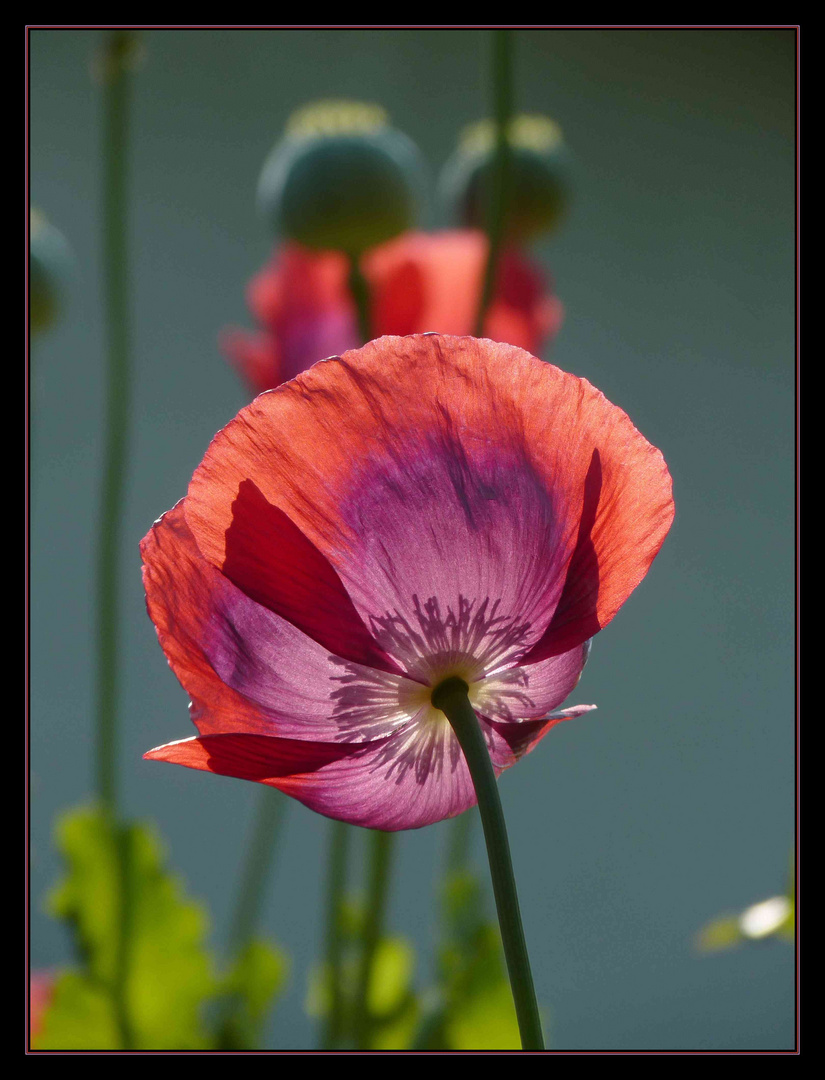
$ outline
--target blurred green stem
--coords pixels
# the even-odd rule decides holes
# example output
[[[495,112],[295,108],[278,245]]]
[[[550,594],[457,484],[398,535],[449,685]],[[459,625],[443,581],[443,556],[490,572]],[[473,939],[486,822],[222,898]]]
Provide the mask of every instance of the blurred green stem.
[[[104,468],[100,498],[97,587],[97,790],[101,802],[113,815],[117,813],[117,716],[119,681],[119,626],[120,604],[118,574],[128,443],[131,374],[128,296],[127,231],[127,184],[129,101],[129,78],[126,60],[132,43],[130,34],[119,31],[109,34],[103,53],[103,225],[103,280],[106,338],[106,418]]]
[[[275,789],[265,788],[259,793],[250,841],[247,848],[234,914],[228,937],[228,950],[230,961],[237,963],[254,937],[257,930],[267,886],[272,871],[275,851],[286,809],[286,797]],[[237,999],[229,996],[219,1011],[215,1025],[218,1041],[218,1049],[236,1049],[233,1022],[238,1005]]]
[[[341,822],[333,822],[330,831],[330,850],[328,862],[327,917],[326,940],[326,965],[328,973],[330,990],[330,1004],[325,1017],[321,1040],[321,1049],[332,1049],[337,1048],[343,1036],[345,1007],[343,989],[343,952],[342,911],[347,881],[347,864],[351,827]]]
[[[275,851],[286,809],[286,797],[276,790],[266,787],[258,796],[256,812],[228,940],[231,952],[237,959],[253,938],[257,930],[266,890],[273,867]]]
[[[97,662],[96,786],[100,802],[111,818],[116,837],[120,885],[117,956],[112,990],[122,1049],[131,1049],[133,1042],[127,1000],[129,928],[129,854],[127,830],[118,822],[117,735],[119,676],[119,634],[120,606],[118,575],[128,445],[130,382],[127,240],[127,189],[130,59],[134,46],[133,34],[115,30],[107,35],[101,58],[103,89],[102,167],[103,286],[106,333],[106,423],[103,478],[101,485],[97,585]]]
[[[349,254],[349,276],[348,281],[349,289],[356,307],[358,322],[359,333],[362,343],[366,343],[372,339],[372,327],[370,295],[368,282],[363,274],[358,256]]]
[[[450,678],[438,686],[432,693],[432,703],[444,712],[457,736],[466,760],[475,789],[484,833],[502,939],[523,1049],[542,1050],[544,1046],[538,1009],[519,907],[506,828],[495,775],[484,737],[468,697],[468,687],[460,678]]]
[[[476,337],[482,337],[486,315],[493,297],[501,248],[504,234],[511,155],[508,132],[512,109],[512,76],[513,30],[492,30],[492,80],[495,127],[495,152],[493,162],[486,222],[486,229],[488,240],[488,252],[474,332]]]
[[[369,872],[368,891],[362,935],[362,949],[355,991],[354,1016],[353,1024],[356,1049],[369,1049],[370,1026],[369,992],[376,950],[383,933],[389,887],[390,867],[395,834],[372,829],[369,839]]]

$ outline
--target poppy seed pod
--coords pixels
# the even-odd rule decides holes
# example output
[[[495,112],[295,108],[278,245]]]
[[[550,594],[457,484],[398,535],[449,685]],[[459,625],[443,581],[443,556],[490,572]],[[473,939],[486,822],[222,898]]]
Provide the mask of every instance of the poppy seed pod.
[[[522,115],[512,119],[509,129],[510,164],[507,200],[506,232],[510,241],[521,242],[555,230],[564,218],[570,202],[570,156],[558,125],[547,117]],[[458,147],[445,166],[440,183],[442,197],[459,224],[466,227],[483,228],[485,224],[496,149],[496,131],[492,121],[484,120],[465,128]]]
[[[42,213],[35,209],[30,210],[29,275],[29,309],[31,334],[36,334],[49,329],[55,322],[59,314],[62,298],[71,263],[71,256],[67,243],[62,234],[49,223]]]
[[[334,101],[316,103],[294,113],[283,137],[272,150],[263,168],[258,187],[258,206],[279,234],[315,249],[337,249],[356,256],[410,228],[414,222],[421,167],[417,148],[408,138],[388,125],[385,111],[378,106]]]

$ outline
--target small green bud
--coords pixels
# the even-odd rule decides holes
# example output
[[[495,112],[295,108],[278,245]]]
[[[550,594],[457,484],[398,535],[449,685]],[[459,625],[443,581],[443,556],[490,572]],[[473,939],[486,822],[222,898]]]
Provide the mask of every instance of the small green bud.
[[[408,138],[388,125],[385,111],[377,106],[348,102],[326,101],[307,106],[292,117],[281,140],[276,144],[265,163],[258,186],[258,204],[277,232],[314,249],[338,249],[355,256],[407,230],[414,224],[421,166],[417,148]]]
[[[570,200],[570,156],[558,124],[546,117],[524,115],[513,118],[509,125],[508,140],[510,149],[506,225],[508,239],[519,242],[556,230],[566,214]],[[483,120],[469,126],[463,132],[457,149],[444,167],[440,185],[443,199],[463,227],[485,228],[495,152],[496,132],[493,121]]]
[[[67,243],[62,234],[50,224],[41,212],[33,208],[30,212],[29,275],[29,308],[31,333],[35,334],[49,329],[55,322],[59,314],[71,262],[71,254]]]

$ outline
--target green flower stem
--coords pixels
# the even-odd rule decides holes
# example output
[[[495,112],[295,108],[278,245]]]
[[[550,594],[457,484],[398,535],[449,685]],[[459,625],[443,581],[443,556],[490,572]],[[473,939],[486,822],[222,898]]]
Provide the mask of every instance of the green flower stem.
[[[351,828],[342,822],[333,822],[330,834],[330,852],[328,865],[326,952],[326,967],[329,979],[330,995],[329,1008],[325,1017],[321,1040],[321,1049],[332,1049],[337,1048],[344,1034],[345,1022],[345,1005],[343,987],[343,959],[344,947],[342,929],[342,913],[347,881],[347,865]]]
[[[432,692],[433,705],[445,713],[461,745],[475,789],[484,833],[504,950],[522,1042],[524,1050],[543,1050],[544,1046],[538,1009],[524,936],[504,818],[495,775],[481,728],[469,701],[467,684],[457,678],[449,678]]]
[[[265,788],[259,794],[250,842],[248,847],[236,905],[229,935],[229,947],[232,955],[238,957],[254,937],[259,921],[267,885],[273,868],[275,849],[286,810],[286,797],[276,790]]]
[[[492,76],[494,115],[496,127],[496,139],[488,206],[486,228],[489,244],[481,294],[474,332],[476,337],[482,336],[485,318],[493,297],[504,232],[509,180],[511,151],[508,136],[508,131],[512,110],[512,30],[493,30],[492,35]]]
[[[389,888],[390,866],[395,837],[394,833],[371,829],[370,838],[368,895],[362,934],[362,950],[355,991],[354,1016],[353,1025],[356,1049],[367,1049],[370,1035],[370,1018],[368,997],[376,950],[382,936]]]
[[[348,281],[349,289],[356,307],[359,332],[363,344],[372,339],[372,324],[370,295],[368,283],[362,272],[358,255],[348,255],[350,267]]]
[[[134,48],[134,35],[117,30],[108,35],[102,54],[103,108],[102,153],[103,185],[102,195],[103,277],[107,361],[106,380],[106,426],[103,476],[101,485],[97,582],[97,662],[96,783],[99,800],[111,818],[115,832],[119,870],[118,942],[112,993],[122,1049],[134,1046],[127,1000],[130,928],[130,897],[129,846],[125,827],[118,822],[117,739],[117,717],[119,690],[120,601],[118,579],[128,445],[131,376],[130,357],[127,221],[127,178],[129,118],[129,71]]]

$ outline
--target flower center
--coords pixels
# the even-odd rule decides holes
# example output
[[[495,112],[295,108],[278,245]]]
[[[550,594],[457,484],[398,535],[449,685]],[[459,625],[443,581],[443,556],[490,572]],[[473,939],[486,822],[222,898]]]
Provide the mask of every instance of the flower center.
[[[412,716],[418,714],[419,718],[425,725],[447,723],[445,714],[436,703],[441,688],[459,683],[466,691],[471,702],[477,706],[484,686],[484,674],[469,657],[465,662],[455,662],[445,665],[434,665],[430,673],[427,685],[406,682],[400,696],[400,706]]]
[[[432,691],[431,698],[432,704],[437,708],[442,709],[445,697],[451,693],[458,689],[469,695],[469,686],[464,680],[456,676],[452,676],[440,682]]]

